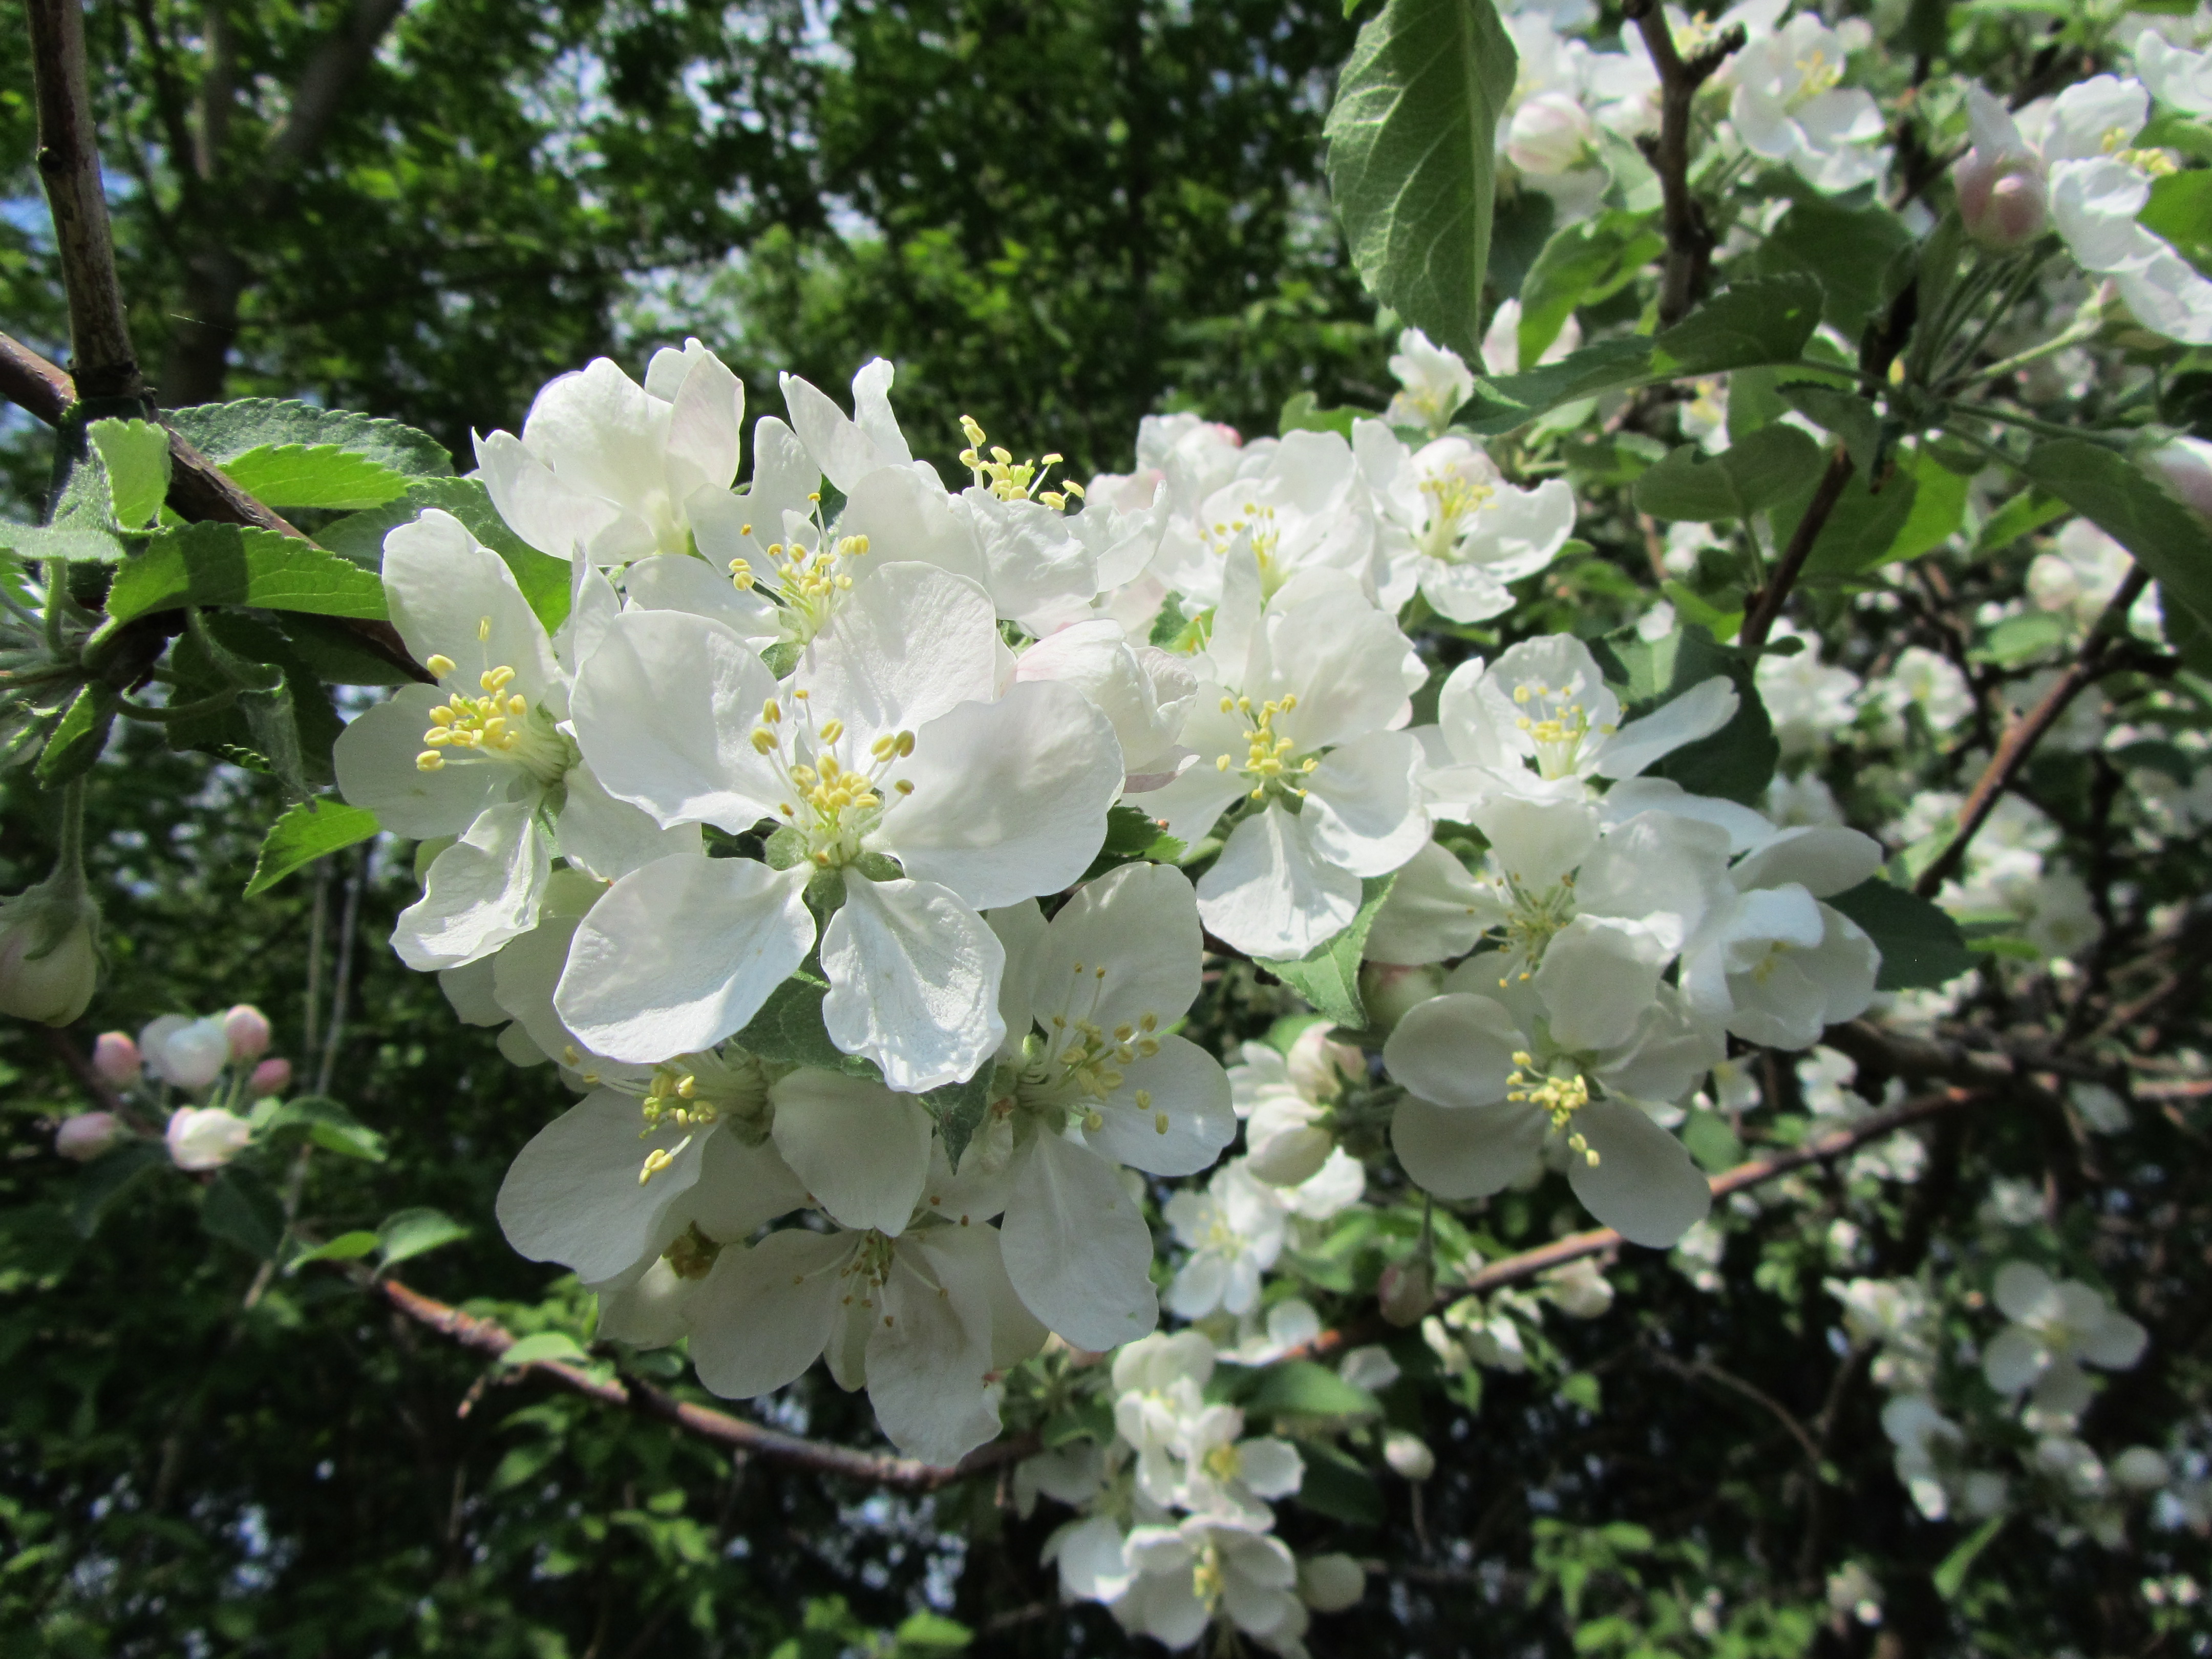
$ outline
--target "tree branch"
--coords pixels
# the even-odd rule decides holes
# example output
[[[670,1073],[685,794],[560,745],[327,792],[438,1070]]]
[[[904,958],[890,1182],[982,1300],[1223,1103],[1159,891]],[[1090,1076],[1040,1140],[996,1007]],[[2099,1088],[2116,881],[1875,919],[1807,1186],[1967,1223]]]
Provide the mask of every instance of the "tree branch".
[[[1755,596],[1738,638],[1740,646],[1747,654],[1758,653],[1764,646],[1820,535],[1856,469],[1848,450],[1838,445],[1772,574]]]
[[[1688,185],[1691,118],[1695,94],[1729,57],[1745,44],[1746,33],[1741,25],[1734,25],[1689,59],[1681,58],[1662,9],[1654,0],[1624,0],[1623,15],[1637,23],[1661,82],[1662,118],[1660,135],[1645,150],[1662,185],[1664,225],[1668,246],[1658,311],[1660,325],[1669,326],[1686,314],[1705,285],[1716,242]]]
[[[143,395],[143,380],[129,331],[117,275],[95,130],[90,110],[82,17],[79,0],[27,0],[38,132],[37,164],[52,217],[69,307],[76,382],[84,397],[135,398]]]
[[[811,1472],[913,1492],[930,1492],[1034,1454],[1042,1448],[1036,1436],[1013,1436],[979,1449],[951,1468],[810,1441],[741,1419],[724,1412],[681,1401],[635,1376],[605,1382],[574,1365],[550,1360],[528,1362],[513,1368],[515,1376],[532,1376],[575,1394],[659,1420],[714,1443]],[[377,1279],[368,1287],[399,1313],[465,1347],[496,1358],[512,1348],[518,1339],[494,1321],[466,1313],[389,1279]]]
[[[2027,763],[2038,743],[2062,716],[2075,697],[2104,671],[2117,643],[2125,639],[2126,616],[2149,582],[2148,572],[2136,565],[2097,619],[2090,640],[2075,665],[2062,675],[2034,708],[2011,724],[1961,808],[1958,830],[1950,842],[1919,877],[1914,890],[1923,898],[1933,897],[1962,862],[1972,841],[2006,789]]]
[[[283,172],[302,162],[321,143],[352,85],[373,58],[381,40],[409,0],[356,0],[347,27],[326,38],[311,59],[295,89],[289,114],[268,141],[265,158],[272,172]]]

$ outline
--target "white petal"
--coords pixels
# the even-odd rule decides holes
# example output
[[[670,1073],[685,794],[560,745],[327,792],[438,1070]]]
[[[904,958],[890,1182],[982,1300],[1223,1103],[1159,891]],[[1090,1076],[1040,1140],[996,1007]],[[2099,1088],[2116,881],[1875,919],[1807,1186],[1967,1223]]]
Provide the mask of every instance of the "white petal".
[[[530,453],[520,439],[502,430],[474,440],[480,477],[501,518],[525,543],[547,555],[568,560],[580,550],[592,546],[623,515],[620,507],[574,490],[557,479],[550,467]]]
[[[697,854],[701,848],[701,834],[696,824],[680,824],[665,830],[641,808],[611,797],[587,768],[573,768],[564,781],[566,798],[556,822],[556,836],[561,855],[574,866],[601,881],[611,881],[657,860],[679,854]]]
[[[415,762],[424,750],[424,734],[432,728],[428,711],[444,703],[444,693],[428,685],[409,685],[355,718],[337,738],[332,760],[340,792],[349,804],[374,812],[381,827],[395,835],[419,840],[462,834],[512,780],[512,769],[498,764],[446,764],[433,771],[421,771]]]
[[[488,955],[533,926],[550,870],[551,846],[537,817],[539,802],[535,797],[487,808],[465,835],[432,860],[422,897],[402,914],[392,938],[394,948],[408,965],[421,972],[458,966]]]
[[[881,1315],[870,1324],[866,1361],[869,1394],[880,1427],[900,1452],[945,1468],[997,1435],[1000,1419],[985,1387],[992,1365],[988,1310],[971,1296],[921,1271],[934,1265],[919,1253],[902,1249],[895,1257],[882,1293]]]
[[[699,1179],[703,1150],[697,1135],[678,1153],[686,1133],[672,1126],[646,1134],[637,1101],[628,1096],[604,1089],[596,1091],[538,1133],[518,1155],[502,1182],[495,1208],[502,1229],[515,1250],[532,1261],[559,1261],[588,1282],[612,1278],[646,1254],[665,1246],[660,1226],[664,1212]],[[639,1180],[644,1158],[654,1149],[675,1153],[674,1161],[645,1182]]]
[[[2130,1369],[2138,1362],[2148,1343],[2148,1331],[2137,1321],[2116,1312],[2111,1312],[2085,1334],[2081,1346],[2081,1357],[2088,1363],[2108,1369],[2119,1370]]]
[[[1052,918],[1042,951],[1034,958],[1030,996],[1040,1020],[1058,1013],[1087,1019],[1110,1031],[1124,1024],[1166,1030],[1182,1016],[1200,993],[1202,937],[1195,897],[1189,880],[1172,866],[1142,862],[1120,867],[1085,885]]]
[[[565,686],[545,632],[503,559],[478,544],[459,520],[433,508],[415,521],[391,531],[385,541],[383,578],[392,623],[418,662],[441,653],[455,661],[458,678],[473,695],[478,674],[502,665],[516,671],[514,690],[565,716]]]
[[[725,1243],[745,1239],[766,1223],[805,1206],[807,1192],[769,1140],[749,1147],[732,1132],[706,1138],[699,1181],[671,1206],[671,1218],[696,1224],[708,1237]]]
[[[807,872],[776,872],[753,860],[678,855],[647,866],[617,882],[580,926],[555,1000],[560,1016],[589,1048],[615,1059],[648,1064],[709,1048],[743,1028],[772,990],[803,961],[814,939],[814,923],[802,900]]]
[[[1992,1340],[1983,1353],[1983,1371],[1991,1388],[2002,1394],[2014,1394],[2029,1386],[2050,1363],[2051,1355],[2035,1334],[2019,1325],[2008,1325]]]
[[[637,804],[665,824],[710,822],[734,834],[773,814],[782,784],[750,740],[777,684],[745,639],[720,623],[678,611],[632,611],[622,615],[579,676],[573,700],[578,745],[610,794]]]
[[[880,736],[917,729],[966,702],[988,702],[995,694],[1000,641],[992,602],[975,584],[931,566],[907,563],[880,566],[847,594],[831,621],[810,645],[795,678],[810,690],[817,723],[835,717],[854,734],[855,751],[864,750]]]
[[[789,1074],[772,1087],[774,1144],[811,1194],[841,1225],[895,1236],[905,1230],[928,1178],[933,1123],[928,1112],[911,1096],[897,1094],[869,1079],[810,1068]]]
[[[1260,684],[1243,686],[1255,702],[1294,692],[1297,707],[1276,719],[1275,729],[1293,738],[1296,753],[1322,749],[1391,725],[1407,699],[1426,678],[1426,670],[1392,618],[1373,607],[1350,581],[1308,581],[1300,589],[1312,595],[1300,603],[1287,586],[1264,617],[1263,639],[1269,670]]]
[[[1490,1105],[1504,1100],[1516,1065],[1512,1054],[1526,1047],[1527,1038],[1506,1008],[1487,996],[1458,994],[1429,999],[1408,1011],[1386,1040],[1382,1060],[1392,1079],[1418,1096],[1446,1108],[1466,1109]]]
[[[679,501],[702,486],[726,492],[735,477],[738,464],[744,401],[744,386],[713,352],[702,349],[695,355],[673,398],[666,439],[666,480],[670,496]]]
[[[1008,1274],[1025,1305],[1051,1329],[1077,1346],[1103,1352],[1148,1334],[1158,1322],[1157,1303],[1148,1273],[1152,1257],[1152,1237],[1113,1166],[1098,1154],[1049,1132],[1041,1132],[1031,1147],[1010,1195],[1001,1230]]]
[[[1634,1106],[1607,1101],[1593,1101],[1574,1113],[1573,1125],[1600,1158],[1595,1165],[1570,1153],[1568,1176],[1575,1194],[1593,1216],[1634,1243],[1668,1249],[1711,1211],[1711,1189],[1680,1142]]]
[[[1814,898],[1825,898],[1854,887],[1878,872],[1885,861],[1881,846],[1870,837],[1837,825],[1798,826],[1778,831],[1741,859],[1729,872],[1738,889],[1775,888],[1794,884],[1803,886]]]
[[[963,491],[959,500],[985,567],[984,584],[1000,614],[1043,627],[1047,619],[1083,605],[1099,589],[1095,557],[1066,517],[1042,503],[1032,501],[1002,501],[976,486]]]
[[[1642,718],[1621,726],[1599,753],[1594,768],[1600,775],[1610,778],[1632,778],[1678,748],[1716,732],[1733,718],[1741,702],[1733,684],[1724,676],[1712,676]]]
[[[1037,903],[1032,899],[989,911],[984,918],[1001,943],[1006,959],[1000,994],[1000,1011],[1006,1030],[1006,1053],[1015,1054],[1036,1022],[1033,999],[1038,979],[1036,963],[1045,945],[1048,926]]]
[[[1241,1480],[1256,1495],[1266,1499],[1286,1497],[1300,1489],[1304,1467],[1303,1460],[1290,1443],[1271,1436],[1248,1439],[1237,1444]]]
[[[634,609],[681,611],[720,621],[749,643],[775,640],[778,632],[775,607],[757,592],[738,589],[728,575],[703,559],[684,555],[659,555],[635,562],[623,574],[623,586],[630,606]],[[743,501],[727,497],[730,513],[741,514],[744,510]]]
[[[1304,813],[1315,849],[1322,858],[1360,877],[1378,876],[1399,868],[1427,842],[1431,825],[1418,781],[1423,763],[1419,744],[1403,732],[1373,732],[1334,749],[1309,777]]]
[[[998,1228],[970,1224],[932,1229],[905,1241],[905,1247],[916,1252],[953,1298],[988,1316],[990,1333],[990,1355],[993,1370],[1003,1370],[1034,1355],[1049,1340],[1050,1331],[1024,1306],[1006,1273]]]
[[[2044,1270],[2032,1263],[2016,1261],[2006,1263],[1996,1274],[1992,1287],[1992,1297],[2000,1310],[2010,1320],[2021,1322],[2048,1321],[2059,1316],[2063,1307],[2057,1285]]]
[[[921,728],[913,756],[897,772],[913,792],[895,803],[873,841],[896,857],[911,876],[949,888],[975,908],[992,908],[1065,888],[1079,878],[1104,842],[1107,811],[1120,788],[1124,769],[1118,744],[1105,716],[1074,690],[1052,682],[1018,684],[998,702],[965,702]]]
[[[1317,857],[1304,825],[1272,801],[1260,816],[1239,823],[1215,863],[1198,884],[1199,909],[1206,927],[1220,939],[1256,957],[1296,960],[1342,930],[1356,914],[1362,894],[1359,878]]]
[[[586,493],[632,507],[665,489],[665,462],[669,405],[650,395],[609,358],[592,359],[584,370],[561,375],[540,390],[525,421],[523,444],[550,464],[563,483]]]
[[[1208,1167],[1235,1136],[1237,1122],[1228,1077],[1213,1056],[1179,1036],[1159,1037],[1160,1053],[1149,1058],[1140,1057],[1122,1066],[1123,1084],[1098,1109],[1103,1120],[1100,1128],[1085,1132],[1089,1142],[1107,1157],[1155,1175],[1188,1175]],[[1139,1091],[1150,1097],[1149,1105],[1138,1103]]]
[[[1490,842],[1493,866],[1532,894],[1540,894],[1556,885],[1589,859],[1598,844],[1599,823],[1595,808],[1581,800],[1534,800],[1507,796],[1483,804],[1470,818]]]
[[[1515,603],[1511,590],[1492,572],[1480,564],[1450,562],[1415,555],[1419,591],[1437,612],[1454,623],[1474,623],[1503,614]]]
[[[919,1091],[968,1078],[994,1053],[1006,1033],[996,1006],[1005,951],[988,927],[952,892],[933,883],[902,879],[878,883],[848,872],[845,902],[823,932],[821,959],[832,988],[823,1006],[826,1030],[839,1048],[874,1060],[894,1090]]]
[[[552,640],[556,656],[573,682],[574,673],[595,652],[622,610],[622,602],[605,571],[580,558],[571,565],[571,599],[569,614]]]
[[[1580,915],[1550,941],[1533,984],[1549,1012],[1552,1036],[1559,1047],[1572,1051],[1610,1048],[1627,1041],[1655,1000],[1659,975],[1674,955],[1672,937],[1639,921]]]
[[[865,535],[869,541],[868,561],[877,564],[912,562],[932,566],[989,587],[988,569],[968,519],[927,467],[896,465],[875,469],[853,486],[837,526],[840,535]]]
[[[1517,1103],[1467,1109],[1443,1108],[1410,1095],[1397,1103],[1391,1125],[1391,1146],[1409,1179],[1437,1197],[1455,1201],[1486,1196],[1501,1190],[1537,1167],[1547,1121],[1542,1112]]]
[[[828,1343],[848,1281],[843,1271],[860,1245],[862,1235],[818,1233],[798,1227],[773,1233],[751,1249],[728,1245],[720,1254],[694,1305],[690,1357],[702,1384],[726,1398],[754,1398],[785,1385],[805,1371]]]
[[[849,491],[869,472],[905,457],[883,456],[872,439],[844,415],[830,398],[804,380],[785,373],[779,380],[793,426],[813,461],[840,490]]]
[[[1397,880],[1371,925],[1364,952],[1368,960],[1395,965],[1421,965],[1462,956],[1471,951],[1485,932],[1505,920],[1502,908],[1454,854],[1432,842],[1425,843],[1397,873]]]

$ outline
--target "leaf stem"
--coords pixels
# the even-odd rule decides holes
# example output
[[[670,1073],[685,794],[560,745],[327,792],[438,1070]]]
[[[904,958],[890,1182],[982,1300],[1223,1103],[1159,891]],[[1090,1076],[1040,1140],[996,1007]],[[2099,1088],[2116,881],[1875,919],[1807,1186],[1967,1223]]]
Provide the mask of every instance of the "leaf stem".
[[[1822,529],[1831,516],[1856,468],[1847,449],[1840,445],[1831,453],[1829,464],[1771,576],[1750,600],[1738,643],[1748,655],[1761,650]]]

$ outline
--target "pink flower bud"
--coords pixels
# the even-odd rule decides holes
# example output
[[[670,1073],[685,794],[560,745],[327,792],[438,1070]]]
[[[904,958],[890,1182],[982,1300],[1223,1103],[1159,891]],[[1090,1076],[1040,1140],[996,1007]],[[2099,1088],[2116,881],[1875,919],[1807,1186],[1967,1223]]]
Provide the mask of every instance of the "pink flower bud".
[[[123,1123],[112,1114],[102,1110],[74,1115],[62,1123],[56,1135],[56,1151],[60,1156],[79,1162],[88,1162],[105,1153],[125,1133]]]
[[[238,1063],[252,1062],[266,1053],[271,1040],[271,1026],[265,1014],[248,1005],[237,1005],[222,1016],[223,1029],[228,1040],[230,1059]]]
[[[2212,520],[2212,442],[2182,435],[2152,453],[2148,462],[2154,471],[2178,495],[2206,519]]]
[[[1984,246],[1997,251],[2011,251],[2028,245],[2044,234],[2050,222],[2048,191],[2041,164],[2035,156],[2021,152],[1987,151],[1977,147],[1959,161],[1953,173],[1961,218],[1969,234]]]
[[[137,1045],[128,1034],[119,1031],[108,1031],[99,1036],[94,1042],[91,1062],[95,1072],[105,1082],[120,1090],[135,1086],[143,1076],[143,1064]]]
[[[283,1057],[273,1057],[263,1060],[256,1066],[248,1081],[247,1094],[249,1099],[258,1099],[280,1094],[290,1086],[293,1075],[292,1063]]]
[[[1392,1264],[1384,1269],[1377,1285],[1378,1304],[1384,1320],[1402,1328],[1418,1324],[1433,1304],[1435,1293],[1433,1265],[1426,1257]]]
[[[173,1163],[181,1170],[196,1172],[220,1168],[229,1161],[251,1141],[252,1128],[244,1120],[220,1108],[182,1108],[172,1114],[166,1137]]]

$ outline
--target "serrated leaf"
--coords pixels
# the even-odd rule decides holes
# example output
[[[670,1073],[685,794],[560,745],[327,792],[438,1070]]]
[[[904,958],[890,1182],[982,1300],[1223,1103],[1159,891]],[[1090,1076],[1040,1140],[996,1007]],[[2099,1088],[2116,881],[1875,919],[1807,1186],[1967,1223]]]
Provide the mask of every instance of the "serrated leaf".
[[[1364,1030],[1367,1022],[1358,981],[1365,939],[1395,879],[1394,874],[1363,880],[1361,904],[1346,927],[1300,959],[1287,961],[1255,958],[1257,964],[1279,978],[1334,1023],[1352,1030]]]
[[[2113,451],[2081,441],[2067,439],[2039,442],[2029,454],[2024,470],[2033,483],[2064,501],[2124,546],[2158,581],[2162,597],[2187,607],[2201,624],[2212,628],[2212,526],[2142,467]]]
[[[731,1040],[761,1059],[781,1064],[811,1066],[870,1078],[879,1078],[880,1071],[865,1058],[845,1054],[830,1041],[823,1021],[822,1005],[828,990],[827,983],[802,972],[783,981],[772,991],[751,1021]]]
[[[481,481],[472,478],[442,478],[415,483],[400,499],[331,523],[316,535],[320,544],[370,569],[381,569],[383,540],[392,529],[413,521],[431,507],[446,512],[462,522],[479,543],[496,552],[508,567],[534,613],[550,633],[566,621],[572,599],[569,562],[544,554],[520,539],[500,517]]]
[[[400,1211],[386,1218],[377,1229],[382,1254],[382,1266],[386,1268],[468,1237],[471,1231],[434,1208],[417,1207]]]
[[[317,1146],[342,1155],[369,1162],[382,1162],[386,1156],[382,1135],[362,1123],[343,1103],[325,1097],[305,1096],[283,1103],[267,1119],[264,1130],[271,1135],[289,1131],[303,1133]]]
[[[382,583],[374,574],[308,542],[259,529],[202,522],[158,535],[123,566],[107,598],[107,615],[116,623],[183,605],[236,605],[378,620],[387,617]]]
[[[232,610],[208,612],[202,632],[181,637],[171,652],[172,699],[186,702],[243,686],[230,706],[164,726],[164,736],[171,749],[214,754],[283,779],[289,793],[304,799],[310,785],[328,784],[332,775],[331,752],[343,727],[326,691],[280,633],[252,617]]]
[[[1940,988],[1977,965],[1978,959],[1954,920],[1938,906],[1877,876],[1825,902],[1859,926],[1882,953],[1875,987],[1883,991]]]
[[[1810,381],[1791,381],[1778,386],[1778,395],[1786,404],[1841,440],[1855,465],[1863,472],[1870,471],[1876,461],[1881,434],[1881,418],[1871,402],[1852,392],[1832,385]]]
[[[126,556],[127,550],[120,538],[105,530],[85,525],[37,526],[0,521],[0,550],[9,551],[25,562],[57,558],[100,563],[118,562]]]
[[[949,1164],[956,1173],[965,1151],[987,1115],[994,1095],[996,1064],[988,1061],[976,1075],[965,1082],[932,1089],[916,1097],[934,1121],[945,1146]]]
[[[379,506],[404,495],[409,488],[407,476],[369,458],[335,446],[288,444],[259,446],[222,465],[221,470],[243,489],[270,507],[279,508],[365,509]]]
[[[161,427],[143,420],[104,419],[89,422],[86,434],[99,453],[106,472],[112,509],[117,523],[134,528],[146,525],[156,516],[167,492],[170,476],[170,434]]]
[[[1361,30],[1326,124],[1328,169],[1334,203],[1362,281],[1377,299],[1469,361],[1479,360],[1482,294],[1488,260],[1495,185],[1497,126],[1515,85],[1518,58],[1490,0],[1390,0]]]
[[[281,1201],[268,1182],[251,1170],[234,1164],[220,1171],[207,1190],[199,1217],[203,1230],[213,1237],[236,1244],[263,1261],[273,1258],[281,1246],[286,1225]]]
[[[408,479],[450,477],[453,471],[450,455],[434,438],[400,422],[342,410],[323,410],[296,401],[254,398],[168,410],[168,422],[211,460],[227,471],[230,463],[256,450],[289,446],[335,448],[361,456]]]
[[[117,1146],[86,1165],[76,1179],[70,1202],[70,1224],[81,1237],[92,1237],[109,1209],[136,1183],[154,1169],[168,1166],[171,1160],[166,1144],[161,1140],[134,1139]]]
[[[2066,502],[2042,489],[2029,488],[2014,495],[1986,520],[1976,540],[1974,551],[1978,555],[2002,552],[2021,539],[2068,515],[2071,510]]]
[[[253,897],[317,858],[368,839],[379,833],[380,826],[374,812],[331,798],[323,798],[295,804],[273,824],[263,842],[255,868],[243,896]]]
[[[1822,464],[1819,446],[1797,427],[1777,423],[1752,433],[1718,454],[1709,454],[1695,443],[1680,446],[1636,480],[1632,494],[1636,507],[1660,520],[1711,522],[1744,520],[1786,499],[1799,489],[1808,470],[1817,471]]]
[[[102,682],[82,687],[46,740],[33,771],[40,784],[50,787],[67,782],[87,773],[103,753],[119,701],[118,693]]]

